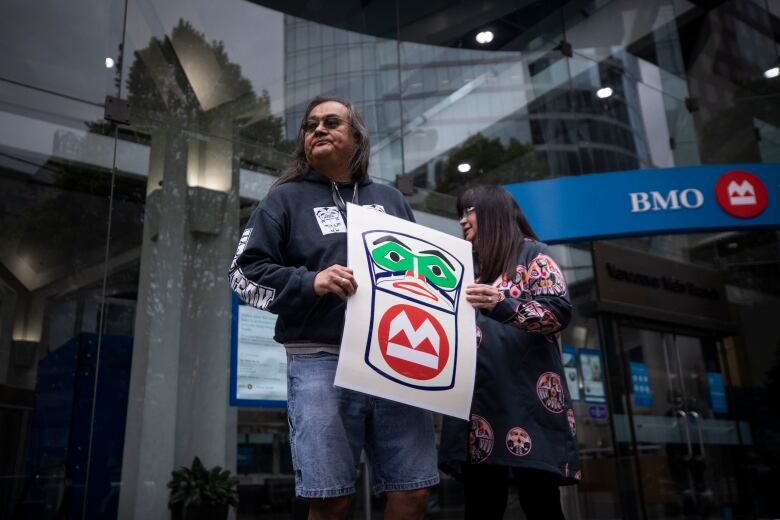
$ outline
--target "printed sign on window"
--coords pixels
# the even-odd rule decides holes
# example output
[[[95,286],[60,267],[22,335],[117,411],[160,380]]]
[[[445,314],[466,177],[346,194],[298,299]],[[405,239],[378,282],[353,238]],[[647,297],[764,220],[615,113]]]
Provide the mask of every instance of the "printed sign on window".
[[[580,349],[579,355],[583,381],[584,398],[586,402],[597,403],[606,403],[606,397],[604,381],[604,377],[601,360],[600,351],[593,349]]]

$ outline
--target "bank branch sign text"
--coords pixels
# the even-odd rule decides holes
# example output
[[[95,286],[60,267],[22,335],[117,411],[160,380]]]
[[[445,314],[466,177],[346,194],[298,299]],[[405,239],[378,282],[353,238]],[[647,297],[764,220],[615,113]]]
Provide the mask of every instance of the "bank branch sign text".
[[[780,164],[737,164],[732,165],[716,165],[594,174],[510,185],[506,186],[519,202],[541,239],[550,243],[626,236],[723,230],[746,228],[780,228]]]

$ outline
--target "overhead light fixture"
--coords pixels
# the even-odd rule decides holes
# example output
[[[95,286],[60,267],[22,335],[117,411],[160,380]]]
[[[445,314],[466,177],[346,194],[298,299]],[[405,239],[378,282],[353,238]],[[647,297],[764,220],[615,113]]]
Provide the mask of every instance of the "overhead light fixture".
[[[479,32],[476,36],[476,41],[480,44],[487,44],[493,41],[494,37],[494,33],[489,30]]]
[[[596,91],[596,95],[598,98],[605,99],[613,95],[613,89],[609,87],[604,87],[602,88],[601,88]]]
[[[460,173],[468,173],[471,169],[471,165],[468,163],[463,162],[465,163],[462,163],[458,164],[457,168]]]
[[[110,57],[106,57],[105,60],[105,64],[106,68],[110,69],[114,67],[115,63],[114,59],[113,59]]]
[[[770,79],[780,76],[780,67],[776,66],[766,70],[763,74],[765,78]]]

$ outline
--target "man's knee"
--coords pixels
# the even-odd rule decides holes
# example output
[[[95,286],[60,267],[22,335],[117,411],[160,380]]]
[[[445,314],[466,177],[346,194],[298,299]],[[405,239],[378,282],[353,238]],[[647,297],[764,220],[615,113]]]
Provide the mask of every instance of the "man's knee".
[[[352,495],[326,498],[315,498],[309,499],[309,509],[308,520],[340,520],[345,518],[349,510],[352,499]]]
[[[421,489],[390,492],[387,493],[388,503],[388,509],[399,509],[409,511],[423,513],[425,510],[430,492],[430,488],[423,488]]]
[[[407,500],[411,502],[427,502],[428,497],[430,493],[430,488],[423,488],[419,489],[397,492],[406,497]]]

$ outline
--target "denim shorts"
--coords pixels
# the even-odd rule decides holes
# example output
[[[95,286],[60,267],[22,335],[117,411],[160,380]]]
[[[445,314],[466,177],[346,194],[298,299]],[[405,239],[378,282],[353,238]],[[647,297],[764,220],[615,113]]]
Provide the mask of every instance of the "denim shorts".
[[[424,410],[334,386],[338,355],[323,353],[288,355],[288,416],[293,465],[295,470],[296,494],[301,497],[312,498],[334,497],[353,494],[356,488],[357,472],[361,451],[365,449],[369,464],[374,493],[411,490],[433,486],[439,482],[432,415]]]

